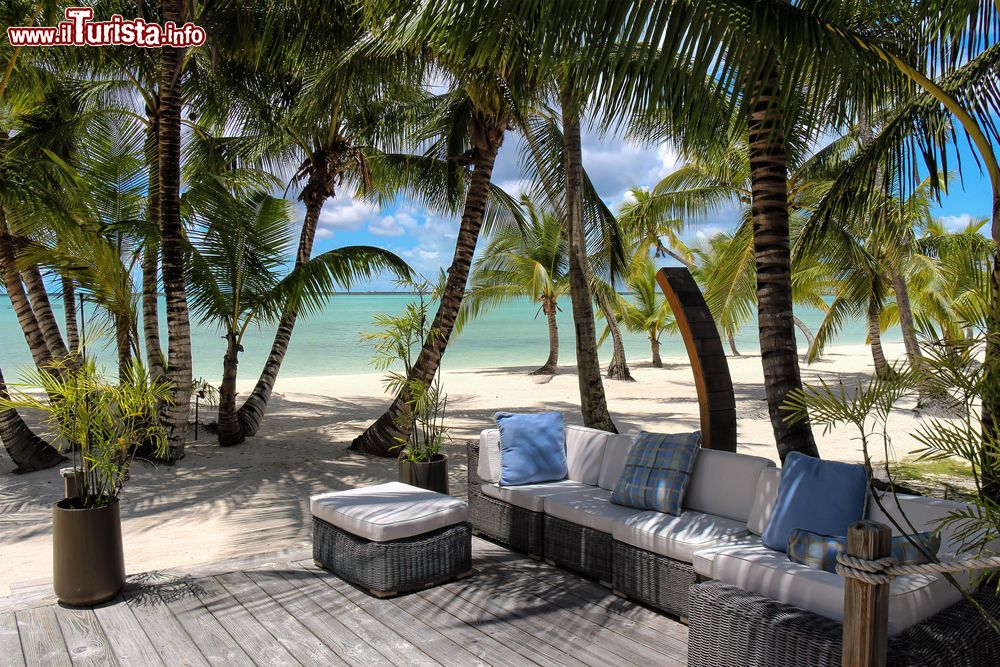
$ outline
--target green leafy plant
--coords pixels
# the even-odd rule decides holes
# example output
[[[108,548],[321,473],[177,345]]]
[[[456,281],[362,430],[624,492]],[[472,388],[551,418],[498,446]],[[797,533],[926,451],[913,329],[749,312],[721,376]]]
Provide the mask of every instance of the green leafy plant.
[[[410,435],[395,445],[399,458],[415,462],[426,462],[437,458],[448,435],[445,419],[448,397],[441,389],[440,367],[429,386],[411,377],[411,371],[422,346],[430,344],[438,334],[429,324],[429,313],[444,281],[442,275],[437,286],[426,279],[397,281],[397,285],[412,290],[418,298],[405,306],[402,312],[396,315],[377,313],[373,320],[378,330],[362,334],[361,340],[371,345],[375,355],[373,361],[377,368],[388,371],[383,383],[387,392],[397,394],[405,390],[408,396],[407,409],[398,416],[399,426]]]
[[[143,366],[134,362],[128,366],[117,384],[110,381],[96,366],[92,359],[74,359],[55,362],[23,373],[21,383],[9,388],[10,398],[0,399],[0,409],[34,410],[44,415],[45,421],[58,437],[63,448],[72,452],[74,467],[81,472],[78,477],[79,497],[72,499],[73,508],[82,509],[106,506],[115,502],[130,474],[132,463],[140,447],[147,448],[156,457],[165,457],[168,447],[166,435],[157,418],[157,405],[170,403],[172,393],[167,382],[152,382]]]

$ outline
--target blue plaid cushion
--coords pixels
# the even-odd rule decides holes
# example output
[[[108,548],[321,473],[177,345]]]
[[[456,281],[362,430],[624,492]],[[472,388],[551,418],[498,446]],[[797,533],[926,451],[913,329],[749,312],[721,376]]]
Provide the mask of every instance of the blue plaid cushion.
[[[659,434],[642,432],[630,450],[622,473],[612,494],[611,502],[618,504],[643,509],[652,509],[676,515],[681,513],[683,496],[692,472],[701,440],[700,432],[680,434]]]
[[[801,529],[793,529],[789,538],[787,552],[789,560],[814,568],[835,573],[838,554],[846,550],[847,538],[824,535]],[[900,564],[920,564],[930,562],[926,554],[936,555],[941,541],[938,533],[922,532],[914,535],[893,537],[891,541],[891,555]],[[913,545],[915,541],[919,546]]]

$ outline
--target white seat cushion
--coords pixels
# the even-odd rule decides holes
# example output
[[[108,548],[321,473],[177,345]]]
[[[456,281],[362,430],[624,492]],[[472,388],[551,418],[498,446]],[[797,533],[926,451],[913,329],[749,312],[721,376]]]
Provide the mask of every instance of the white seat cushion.
[[[499,429],[488,429],[482,431],[480,435],[479,459],[477,473],[482,481],[490,483],[498,483],[501,475],[500,452],[500,436]]]
[[[568,473],[567,478],[576,481],[592,486],[597,486],[605,453],[607,441],[616,435],[605,431],[574,425],[565,425],[565,438]]]
[[[679,516],[653,511],[646,511],[614,523],[612,533],[614,539],[642,549],[688,563],[692,562],[694,552],[713,546],[731,542],[748,534],[746,523],[693,511],[685,511]]]
[[[691,478],[683,498],[683,507],[705,513],[746,522],[756,493],[758,480],[762,470],[774,466],[773,460],[761,457],[703,448],[699,450]]]
[[[747,524],[751,534],[762,535],[768,526],[777,496],[777,492],[781,474],[781,469],[769,467],[761,470],[757,483],[752,505],[748,515]]]
[[[644,512],[638,509],[610,503],[612,491],[596,487],[592,487],[588,489],[549,496],[544,499],[544,510],[547,515],[598,531],[611,534],[614,521],[622,520]]]
[[[731,543],[717,545],[694,552],[692,560],[692,564],[696,573],[706,578],[715,579],[714,571],[713,569],[716,556],[730,550],[738,550],[747,547],[753,547],[762,543],[760,536],[749,534]]]
[[[631,436],[618,434],[610,437],[605,446],[605,451],[597,486],[607,490],[614,490],[624,469],[628,454],[634,441]]]
[[[844,579],[835,574],[789,561],[786,555],[760,544],[739,549],[721,551],[714,557],[713,576],[719,581],[843,622]],[[961,594],[941,576],[911,575],[895,578],[890,586],[889,613],[889,635],[897,634],[961,599]]]
[[[482,484],[481,489],[484,495],[506,502],[530,511],[543,512],[545,497],[560,493],[591,488],[581,483],[570,480],[559,480],[561,481],[515,486],[500,486],[496,484]]]
[[[424,534],[468,520],[467,502],[455,498],[398,482],[392,482],[373,486],[317,495],[310,498],[310,503],[312,515],[334,526],[361,538],[379,542],[392,541]]]

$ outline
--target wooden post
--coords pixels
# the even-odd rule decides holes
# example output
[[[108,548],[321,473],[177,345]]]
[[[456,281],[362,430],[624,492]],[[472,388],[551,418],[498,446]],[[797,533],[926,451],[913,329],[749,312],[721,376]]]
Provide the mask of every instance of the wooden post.
[[[845,579],[842,667],[885,667],[887,658],[889,584],[874,585],[849,577]],[[877,522],[865,520],[852,524],[848,529],[847,554],[868,560],[874,560],[890,555],[891,547],[891,530],[886,526]]]

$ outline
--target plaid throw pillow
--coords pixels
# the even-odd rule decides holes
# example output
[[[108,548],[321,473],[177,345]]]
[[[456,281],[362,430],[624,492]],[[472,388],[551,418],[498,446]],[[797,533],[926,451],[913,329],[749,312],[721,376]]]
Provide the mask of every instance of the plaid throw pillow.
[[[788,540],[787,554],[790,561],[802,564],[814,568],[836,573],[837,555],[846,549],[847,538],[824,535],[801,529],[793,529]],[[936,555],[940,545],[940,535],[929,532],[923,532],[908,536],[894,536],[891,541],[891,555],[900,564],[910,565],[930,562],[925,553]],[[913,545],[911,539],[921,546]]]
[[[652,509],[676,515],[681,513],[683,496],[693,469],[701,439],[700,432],[680,434],[659,434],[642,432],[630,450],[622,473],[612,493],[611,502],[618,504],[643,509]]]

